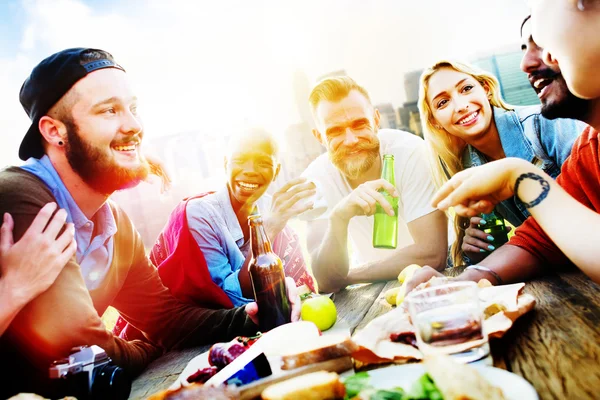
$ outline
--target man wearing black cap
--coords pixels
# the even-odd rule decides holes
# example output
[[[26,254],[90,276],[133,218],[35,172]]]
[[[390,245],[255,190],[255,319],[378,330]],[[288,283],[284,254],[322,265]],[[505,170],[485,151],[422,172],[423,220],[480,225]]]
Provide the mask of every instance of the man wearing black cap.
[[[44,381],[51,361],[68,355],[71,347],[94,344],[103,348],[116,364],[136,374],[165,349],[224,341],[238,335],[254,334],[258,328],[245,311],[256,318],[257,304],[231,310],[208,310],[177,302],[162,284],[156,270],[146,257],[142,240],[125,213],[108,198],[114,191],[134,186],[149,174],[149,165],[141,152],[143,128],[136,111],[136,98],[128,82],[124,69],[116,63],[110,54],[101,50],[76,48],[62,51],[43,60],[32,72],[21,88],[20,101],[33,122],[19,149],[20,158],[27,161],[23,167],[10,167],[0,173],[0,215],[7,211],[13,216],[15,241],[19,239],[40,209],[48,202],[56,202],[69,213],[67,221],[74,223],[77,252],[51,287],[26,306],[0,340],[0,375],[6,384],[0,385],[0,397],[24,390],[44,392],[37,384]],[[147,340],[126,341],[116,337],[104,327],[100,317],[109,305],[114,306],[129,323],[143,332]]]

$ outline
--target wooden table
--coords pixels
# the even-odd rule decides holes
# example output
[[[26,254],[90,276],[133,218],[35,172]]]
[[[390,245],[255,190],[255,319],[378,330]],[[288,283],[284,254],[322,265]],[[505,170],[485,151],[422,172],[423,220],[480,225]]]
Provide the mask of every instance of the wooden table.
[[[495,366],[506,369],[522,376],[534,386],[542,400],[549,399],[600,399],[600,287],[578,272],[555,275],[550,275],[527,284],[525,291],[532,294],[537,300],[535,310],[519,319],[505,337],[491,341],[491,348]],[[395,281],[354,286],[335,294],[334,301],[338,311],[338,318],[346,323],[352,331],[363,328],[370,320],[392,309],[383,298],[383,292],[399,284]],[[170,352],[154,362],[133,382],[131,399],[143,399],[151,394],[169,387],[177,378],[190,360],[210,347],[209,346]],[[456,270],[447,273],[454,276]]]

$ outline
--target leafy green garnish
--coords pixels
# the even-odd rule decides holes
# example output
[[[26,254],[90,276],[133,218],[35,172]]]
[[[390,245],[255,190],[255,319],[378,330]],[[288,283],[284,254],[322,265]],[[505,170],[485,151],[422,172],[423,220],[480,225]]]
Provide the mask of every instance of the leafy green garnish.
[[[379,390],[377,391],[369,397],[369,400],[405,400],[404,394],[404,390],[400,388],[395,388],[390,390]]]
[[[311,297],[312,297],[313,293],[312,292],[309,292],[302,294],[299,296],[301,300],[302,301],[303,301]]]
[[[414,382],[407,394],[406,400],[444,400],[441,394],[431,378],[428,374],[423,374],[418,380]]]
[[[412,385],[409,391],[405,392],[402,388],[398,387],[384,390],[379,390],[373,387],[370,382],[371,378],[367,372],[361,372],[347,378],[344,382],[346,389],[346,393],[345,400],[351,399],[361,394],[361,398],[367,398],[370,400],[443,400],[443,397],[428,374],[424,374],[416,381]]]
[[[362,390],[371,389],[372,387],[370,384],[370,377],[367,372],[360,372],[347,378],[344,383],[346,390],[346,395],[345,399],[350,399],[358,395]]]

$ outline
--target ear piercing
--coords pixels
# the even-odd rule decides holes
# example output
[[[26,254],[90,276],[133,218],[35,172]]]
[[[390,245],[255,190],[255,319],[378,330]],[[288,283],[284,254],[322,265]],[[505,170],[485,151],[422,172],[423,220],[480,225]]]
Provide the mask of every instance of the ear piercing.
[[[63,141],[59,141],[58,144],[59,146],[63,146],[64,145]]]

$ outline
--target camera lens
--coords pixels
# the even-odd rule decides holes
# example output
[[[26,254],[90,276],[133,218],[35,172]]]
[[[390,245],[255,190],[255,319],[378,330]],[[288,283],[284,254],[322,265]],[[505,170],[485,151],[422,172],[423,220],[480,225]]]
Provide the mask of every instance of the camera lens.
[[[127,400],[131,391],[131,381],[130,379],[123,369],[111,363],[108,363],[95,369],[94,372],[92,387],[92,399],[97,400],[103,399]]]

